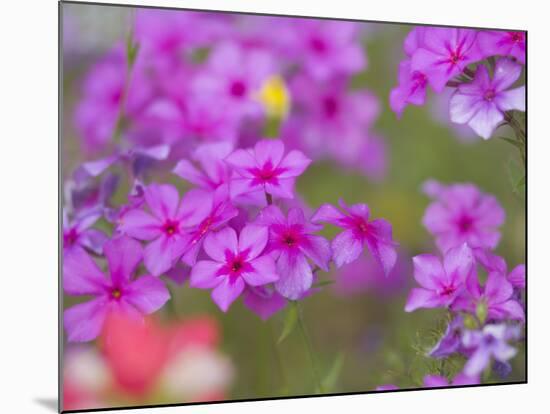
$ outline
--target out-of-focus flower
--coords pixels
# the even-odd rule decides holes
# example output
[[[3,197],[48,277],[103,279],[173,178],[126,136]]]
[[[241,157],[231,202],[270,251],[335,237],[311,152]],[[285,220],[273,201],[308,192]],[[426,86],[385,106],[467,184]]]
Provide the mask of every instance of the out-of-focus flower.
[[[212,197],[210,193],[202,190],[190,190],[180,201],[177,189],[171,185],[150,184],[145,190],[144,197],[150,213],[144,211],[140,209],[133,209],[127,212],[120,218],[118,229],[123,233],[140,240],[150,241],[145,250],[144,265],[154,276],[158,276],[172,268],[179,259],[187,250],[191,241],[190,230],[195,228],[207,218],[212,208]]]
[[[494,56],[509,56],[514,58],[523,64],[525,64],[526,50],[526,32],[502,31],[481,31],[478,35],[477,40],[478,46],[482,53],[485,57]]]
[[[233,301],[239,297],[247,285],[254,286],[260,286],[277,281],[278,277],[273,259],[268,255],[262,254],[268,242],[268,231],[267,227],[252,225],[247,225],[242,229],[238,238],[236,232],[231,228],[227,227],[216,233],[209,234],[204,241],[203,247],[206,253],[212,260],[200,260],[192,267],[190,286],[205,289],[213,289],[212,298],[222,311],[226,312]]]
[[[414,273],[414,278],[422,288],[413,288],[408,297],[405,307],[405,312],[411,312],[417,309],[422,308],[450,307],[464,289],[466,281],[475,269],[475,261],[471,250],[465,242],[462,246],[456,247],[449,250],[445,255],[442,263],[438,257],[430,254],[424,254],[413,257]]]
[[[383,177],[386,163],[385,148],[381,140],[372,133],[371,128],[380,111],[378,99],[367,90],[349,90],[349,78],[339,77],[329,82],[320,83],[302,75],[294,78],[290,85],[293,96],[294,110],[282,128],[281,136],[289,144],[304,151],[307,155],[317,159],[327,159],[334,160],[347,169],[358,170],[369,177],[376,179]]]
[[[496,64],[493,79],[490,78],[487,68],[483,65],[478,65],[473,81],[460,84],[450,100],[450,113],[451,121],[460,124],[467,124],[480,136],[485,139],[489,139],[494,131],[503,120],[505,111],[516,110],[525,111],[525,86],[507,90],[519,78],[522,69],[520,65],[509,59],[499,59]]]
[[[412,71],[418,71],[424,74],[427,78],[429,85],[438,93],[442,91],[449,80],[455,76],[463,72],[467,65],[479,59],[479,54],[476,44],[477,31],[469,29],[443,28],[435,28],[431,27],[424,30],[422,44],[416,49],[412,55],[411,67]]]
[[[262,107],[257,97],[265,81],[276,73],[276,66],[272,56],[267,50],[245,50],[236,43],[232,42],[223,42],[215,46],[209,56],[205,69],[200,72],[193,81],[192,90],[196,94],[205,96],[211,99],[225,102],[227,111],[231,111],[237,114],[239,118],[249,116],[256,117],[262,115]]]
[[[383,271],[387,276],[393,268],[397,259],[396,244],[393,240],[391,224],[384,219],[369,220],[369,207],[365,204],[356,204],[348,206],[340,199],[340,206],[344,213],[332,205],[324,204],[316,211],[311,220],[313,223],[320,222],[327,222],[345,230],[333,239],[331,245],[333,253],[333,260],[338,268],[357,259],[366,246]]]
[[[438,342],[429,353],[430,356],[436,358],[445,358],[461,350],[462,340],[462,335],[464,327],[464,319],[461,315],[457,315],[454,319],[450,321],[444,334]]]
[[[468,282],[467,294],[462,295],[456,304],[457,309],[466,310],[477,315],[479,319],[495,320],[509,319],[523,321],[524,319],[524,312],[522,306],[513,298],[514,294],[514,289],[511,283],[507,280],[506,275],[499,272],[490,272],[483,287],[479,283],[477,277],[471,278]]]
[[[428,82],[427,77],[423,72],[416,70],[412,70],[411,64],[411,60],[405,60],[400,63],[398,73],[398,86],[392,89],[390,93],[390,107],[400,118],[407,104],[410,104],[419,106],[425,104],[426,94],[426,90]]]
[[[135,318],[140,319],[142,314],[150,314],[161,308],[169,299],[170,295],[164,284],[160,279],[150,276],[141,276],[136,279],[132,280],[132,274],[142,259],[142,249],[139,243],[127,237],[123,237],[110,240],[104,244],[103,249],[107,261],[110,277],[106,278],[102,272],[83,249],[75,249],[65,254],[63,270],[63,287],[66,293],[79,296],[86,295],[93,296],[93,300],[67,308],[64,313],[64,325],[70,342],[83,342],[95,339],[100,332],[108,314],[118,312]]]
[[[71,222],[65,209],[63,212],[63,249],[64,253],[73,249],[74,248],[85,248],[97,254],[101,254],[102,252],[103,245],[107,240],[107,235],[99,230],[91,228],[95,223],[101,217],[101,213],[90,213],[75,217]]]
[[[328,21],[309,19],[295,19],[288,28],[288,36],[283,37],[287,40],[287,52],[292,58],[297,60],[308,74],[321,81],[327,81],[334,76],[343,75],[349,75],[363,70],[366,66],[366,58],[359,37],[359,24],[351,22]]]
[[[226,162],[235,170],[235,175],[232,179],[230,185],[231,196],[236,197],[248,192],[263,192],[279,198],[294,198],[294,186],[296,178],[304,172],[311,162],[302,152],[295,150],[290,151],[285,155],[285,146],[280,140],[262,140],[257,143],[253,149],[238,149],[227,157]]]
[[[273,315],[284,308],[287,304],[287,300],[275,290],[274,286],[267,285],[262,286],[249,287],[245,290],[243,303],[263,320],[267,320]]]
[[[398,253],[396,264],[386,277],[383,270],[372,256],[365,255],[361,256],[356,260],[340,269],[333,285],[335,293],[344,297],[350,297],[362,295],[366,293],[370,293],[377,296],[389,297],[402,294],[404,289],[408,284],[409,277],[410,257],[405,254],[407,253],[402,251]]]
[[[505,362],[515,356],[517,352],[515,348],[508,344],[509,341],[519,339],[520,335],[520,330],[518,326],[508,326],[504,324],[490,324],[484,326],[482,330],[477,331],[467,330],[463,336],[463,345],[467,348],[472,349],[471,355],[465,365],[463,372],[468,376],[475,376],[481,374],[493,358],[498,361]]]
[[[127,85],[127,61],[122,47],[116,46],[108,55],[95,65],[87,75],[83,83],[82,92],[83,96],[78,105],[75,112],[75,124],[83,139],[84,146],[87,151],[94,153],[100,151],[111,141],[120,116],[133,116],[146,104],[152,93],[150,85],[139,70],[134,70],[132,76]]]
[[[100,408],[105,405],[103,396],[106,390],[111,384],[112,379],[107,365],[104,360],[95,348],[84,346],[72,346],[65,350],[63,365],[63,409],[70,410]]]
[[[322,270],[328,271],[331,258],[331,250],[329,241],[322,237],[314,234],[323,227],[307,221],[302,210],[298,208],[290,209],[286,218],[277,206],[271,205],[262,210],[259,215],[258,222],[269,227],[269,240],[266,251],[276,259],[279,280],[275,284],[276,290],[285,297],[292,300],[297,300],[310,289],[313,282],[313,274],[309,259]]]
[[[446,378],[442,376],[438,375],[428,375],[424,377],[424,386],[432,388],[439,387],[446,387],[450,385],[455,386],[470,385],[474,385],[479,384],[479,375],[468,376],[463,373],[458,373],[451,382]]]
[[[482,248],[493,249],[497,246],[500,239],[498,228],[504,221],[505,213],[501,206],[494,196],[483,193],[473,184],[465,183],[460,183],[447,186],[441,185],[436,185],[437,190],[432,191],[428,194],[435,199],[427,208],[422,220],[424,225],[431,234],[435,236],[437,246],[443,253],[453,247],[459,246],[466,242],[472,248]]]

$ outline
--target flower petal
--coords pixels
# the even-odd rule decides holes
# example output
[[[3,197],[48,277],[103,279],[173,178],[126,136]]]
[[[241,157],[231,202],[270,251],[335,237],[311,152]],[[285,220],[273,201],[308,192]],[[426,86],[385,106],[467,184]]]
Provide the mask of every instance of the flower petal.
[[[232,283],[229,277],[225,277],[222,281],[212,292],[212,297],[214,301],[223,312],[227,312],[230,306],[240,295],[243,291],[245,287],[245,284],[242,278],[236,278]]]
[[[430,290],[437,290],[441,285],[440,280],[445,279],[445,271],[440,260],[437,256],[429,254],[424,254],[413,257],[414,275],[415,280],[423,287]]]
[[[345,230],[333,239],[331,245],[333,253],[333,259],[337,268],[338,268],[355,260],[361,254],[363,247],[361,240],[354,236],[353,230]]]
[[[172,247],[169,238],[163,235],[147,245],[144,252],[144,262],[145,266],[150,273],[155,276],[159,276],[171,268],[173,264]]]
[[[170,294],[163,281],[155,277],[146,275],[140,277],[129,285],[124,292],[124,299],[144,314],[149,314],[154,312],[161,308],[170,298]]]
[[[208,234],[205,239],[203,245],[205,251],[209,257],[221,263],[225,262],[226,258],[225,252],[228,250],[234,254],[238,251],[238,246],[237,235],[234,229],[225,226],[222,230]]]
[[[493,78],[493,84],[496,91],[503,91],[507,89],[515,83],[519,78],[521,74],[522,70],[522,65],[515,63],[512,59],[502,58],[496,62]]]
[[[260,286],[277,281],[279,277],[277,273],[275,263],[272,257],[268,255],[263,255],[249,262],[253,269],[253,271],[249,272],[243,272],[241,275],[244,279],[248,285],[255,286]]]
[[[68,341],[73,342],[84,342],[93,340],[98,336],[103,326],[108,309],[108,303],[104,296],[87,302],[72,306],[64,311],[64,327],[68,335]]]
[[[182,221],[182,226],[185,228],[195,227],[208,217],[212,210],[213,204],[213,198],[214,194],[212,192],[199,189],[195,189],[187,192],[183,197],[180,205],[177,211],[176,216],[177,219]]]
[[[443,266],[446,274],[449,279],[464,283],[470,275],[473,270],[475,270],[475,260],[472,251],[468,245],[465,243],[460,246],[451,249],[445,254]]]
[[[246,253],[249,260],[253,259],[260,255],[265,248],[268,240],[268,228],[264,226],[249,224],[242,229],[239,236],[238,247],[239,252]]]
[[[490,272],[487,279],[485,286],[485,294],[490,304],[496,304],[504,302],[508,300],[513,294],[513,288],[510,282],[508,282],[506,278],[503,274],[496,272]]]
[[[63,287],[66,293],[73,295],[97,295],[103,292],[109,283],[97,265],[82,248],[77,247],[65,253],[63,259]]]
[[[305,235],[299,246],[300,250],[324,271],[329,271],[329,264],[332,257],[332,250],[329,241],[323,237],[315,235]]]
[[[312,216],[311,221],[315,223],[322,222],[327,222],[336,226],[341,226],[341,221],[347,217],[344,214],[331,204],[322,204]]]
[[[238,149],[225,158],[225,162],[229,164],[237,173],[243,177],[249,178],[253,178],[254,176],[251,171],[253,169],[256,167],[256,161],[254,155],[251,150]]]
[[[311,288],[313,281],[313,275],[309,264],[303,254],[292,254],[284,250],[279,257],[277,264],[277,271],[280,278],[275,284],[277,291],[283,296],[289,299],[294,300],[301,298],[304,293]]]
[[[220,263],[212,261],[205,260],[203,261],[199,261],[193,266],[191,270],[190,281],[190,286],[198,288],[207,289],[213,288],[218,285],[221,281],[220,277],[219,272],[223,265]]]
[[[417,309],[422,308],[433,308],[438,307],[442,305],[440,300],[436,293],[430,290],[425,289],[421,288],[413,288],[410,293],[407,300],[405,307],[405,312],[411,312]]]
[[[495,97],[495,102],[501,111],[507,111],[514,110],[525,111],[526,101],[525,91],[525,87],[521,85],[521,87],[502,92]]]
[[[171,219],[175,217],[178,208],[179,200],[179,195],[176,187],[166,184],[161,185],[157,184],[152,184],[145,188],[144,195],[147,204],[155,216],[160,219]]]
[[[161,227],[162,223],[155,217],[147,213],[140,209],[132,209],[122,215],[118,228],[123,233],[140,240],[151,240],[157,237],[161,234]]]
[[[110,240],[104,244],[104,254],[106,257],[111,277],[114,283],[123,283],[129,280],[134,271],[143,258],[143,250],[139,242],[126,236],[124,236]]]
[[[272,289],[269,289],[265,287],[257,287],[253,288],[248,288],[245,293],[244,302],[245,306],[246,306],[260,317],[264,321],[270,318],[274,314],[286,306],[287,302],[280,294]]]
[[[280,163],[282,159],[284,152],[284,145],[281,141],[277,139],[278,140],[263,140],[259,141],[255,144],[254,151],[255,158],[257,166],[261,168],[262,167],[267,164],[269,164],[273,167],[277,167]]]
[[[280,164],[278,168],[283,170],[278,177],[282,179],[283,178],[288,178],[300,176],[307,168],[311,164],[312,160],[306,157],[302,152],[297,150],[293,150],[288,153],[284,158]]]

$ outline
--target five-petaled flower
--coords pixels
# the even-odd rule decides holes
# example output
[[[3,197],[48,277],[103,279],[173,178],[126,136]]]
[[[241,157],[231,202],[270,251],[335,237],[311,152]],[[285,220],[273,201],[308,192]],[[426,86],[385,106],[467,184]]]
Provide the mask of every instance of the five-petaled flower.
[[[272,257],[263,253],[268,241],[268,230],[266,226],[247,225],[241,231],[238,237],[236,231],[230,227],[226,227],[216,233],[211,233],[205,238],[203,246],[206,253],[212,260],[201,260],[194,265],[191,271],[190,285],[197,288],[212,289],[212,298],[222,311],[226,312],[231,304],[241,295],[247,285],[252,287],[265,285],[278,280],[275,263]]]
[[[393,240],[391,224],[384,219],[369,220],[369,207],[365,204],[356,204],[348,206],[340,199],[340,206],[344,212],[339,210],[331,204],[324,204],[315,212],[311,220],[313,223],[322,222],[328,222],[345,230],[333,239],[331,245],[333,253],[333,260],[338,268],[357,259],[366,246],[387,276],[395,264],[397,256],[396,249],[396,244]]]
[[[460,124],[467,124],[480,136],[485,139],[489,139],[495,130],[504,119],[504,112],[512,110],[525,111],[525,87],[523,86],[513,89],[509,89],[520,76],[522,71],[522,66],[506,58],[497,60],[492,80],[487,69],[483,64],[478,65],[473,81],[460,84],[450,100],[450,113],[451,121]]]
[[[119,230],[123,233],[140,240],[151,241],[145,248],[144,265],[154,276],[158,276],[172,268],[183,254],[189,249],[192,238],[190,232],[207,218],[212,209],[212,199],[210,193],[202,190],[192,190],[187,193],[180,202],[177,189],[171,185],[164,185],[152,184],[145,189],[144,196],[150,214],[140,209],[133,209],[125,213],[120,219]]]
[[[459,183],[446,186],[438,185],[438,189],[430,194],[435,200],[427,207],[422,221],[427,230],[435,237],[436,244],[441,251],[445,252],[449,249],[460,245],[466,242],[472,248],[494,249],[498,245],[500,238],[499,226],[503,224],[505,217],[505,212],[495,197],[489,194],[482,193],[475,185],[468,183]]]
[[[253,149],[238,149],[226,158],[226,162],[233,167],[235,173],[230,185],[231,198],[247,193],[260,191],[275,197],[292,199],[294,195],[294,186],[296,178],[302,174],[312,161],[298,150],[293,150],[286,154],[284,144],[278,140],[262,140],[257,142]]]
[[[110,312],[119,313],[140,319],[142,314],[149,314],[161,308],[170,299],[170,294],[162,281],[155,277],[146,275],[135,278],[131,278],[133,273],[142,260],[143,255],[140,243],[126,236],[106,241],[103,250],[108,263],[109,277],[105,277],[103,273],[96,264],[83,249],[75,249],[67,253],[64,258],[63,271],[63,288],[67,294],[81,296],[90,295],[95,298],[87,302],[75,305],[65,310],[64,315],[64,325],[67,332],[69,341],[82,342],[93,340],[98,336],[103,326],[105,319]]]
[[[438,257],[430,254],[424,254],[413,257],[414,273],[414,278],[421,287],[412,289],[408,297],[405,307],[405,312],[411,312],[417,309],[422,308],[450,307],[464,290],[466,285],[467,280],[475,269],[475,260],[472,252],[466,243],[461,246],[456,247],[449,250],[445,255],[442,263]]]
[[[277,261],[277,270],[280,277],[274,286],[280,294],[289,299],[294,300],[301,298],[311,287],[314,276],[308,257],[317,267],[328,272],[331,253],[330,243],[324,238],[313,233],[318,231],[323,227],[307,221],[302,210],[298,208],[291,208],[286,218],[277,206],[271,205],[260,212],[259,223],[269,226],[269,242],[266,250],[273,254]]]

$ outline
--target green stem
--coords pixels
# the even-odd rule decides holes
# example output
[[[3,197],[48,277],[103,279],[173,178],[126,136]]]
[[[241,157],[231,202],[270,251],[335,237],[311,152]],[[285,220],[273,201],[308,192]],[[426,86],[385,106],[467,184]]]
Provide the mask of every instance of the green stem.
[[[284,395],[288,394],[290,389],[288,381],[282,361],[282,359],[279,348],[277,344],[271,323],[267,321],[268,328],[270,340],[271,341],[276,362],[279,372],[282,384],[281,394]]]
[[[309,358],[313,376],[316,384],[316,391],[319,393],[324,393],[324,388],[322,384],[316,362],[312,345],[311,340],[307,332],[303,318],[302,310],[298,301],[294,301],[292,304],[297,307],[298,319],[298,326],[300,331],[302,335],[305,346],[306,352]]]

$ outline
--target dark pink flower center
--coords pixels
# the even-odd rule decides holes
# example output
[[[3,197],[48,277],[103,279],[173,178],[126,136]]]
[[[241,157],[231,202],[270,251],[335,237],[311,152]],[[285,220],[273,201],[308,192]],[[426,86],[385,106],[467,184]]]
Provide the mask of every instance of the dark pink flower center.
[[[426,86],[427,82],[427,78],[425,74],[421,72],[415,70],[412,74],[412,80],[416,88],[422,88]]]
[[[453,285],[447,285],[449,286],[444,286],[440,292],[440,295],[443,296],[451,296],[455,293],[456,289]]]
[[[510,37],[513,43],[520,43],[524,41],[524,34],[520,32],[510,32]]]
[[[122,97],[122,89],[118,89],[112,92],[110,97],[111,103],[115,105],[119,103]]]
[[[267,161],[261,168],[254,168],[249,171],[255,176],[254,184],[266,184],[264,183],[277,184],[278,182],[278,176],[286,170],[283,168],[274,168],[271,161]]]
[[[225,251],[226,259],[226,263],[220,270],[218,274],[221,275],[228,275],[232,282],[236,280],[243,273],[252,271],[253,269],[249,262],[247,260],[247,253],[240,253],[234,254],[229,251]]]
[[[312,37],[310,40],[310,46],[312,50],[319,54],[322,54],[326,52],[328,48],[326,42],[322,39],[318,37]]]
[[[229,91],[232,96],[237,98],[241,98],[245,95],[246,91],[247,90],[246,85],[243,81],[237,80],[231,83]]]
[[[77,240],[79,236],[77,230],[74,228],[72,228],[65,232],[64,231],[63,237],[64,245],[68,247],[68,246],[72,246]]]
[[[179,223],[176,221],[168,219],[164,224],[163,226],[163,230],[166,235],[171,236],[179,232]]]
[[[484,95],[484,99],[489,102],[490,102],[495,98],[496,94],[494,89],[490,89],[486,91]]]
[[[465,214],[461,216],[460,216],[456,223],[458,228],[461,233],[466,233],[470,231],[472,229],[474,222],[473,218]]]
[[[455,65],[459,63],[464,58],[460,52],[461,51],[457,50],[452,52],[449,59],[452,64]]]
[[[339,104],[335,97],[331,96],[327,96],[323,101],[323,109],[326,116],[330,118],[334,117],[339,111]]]

